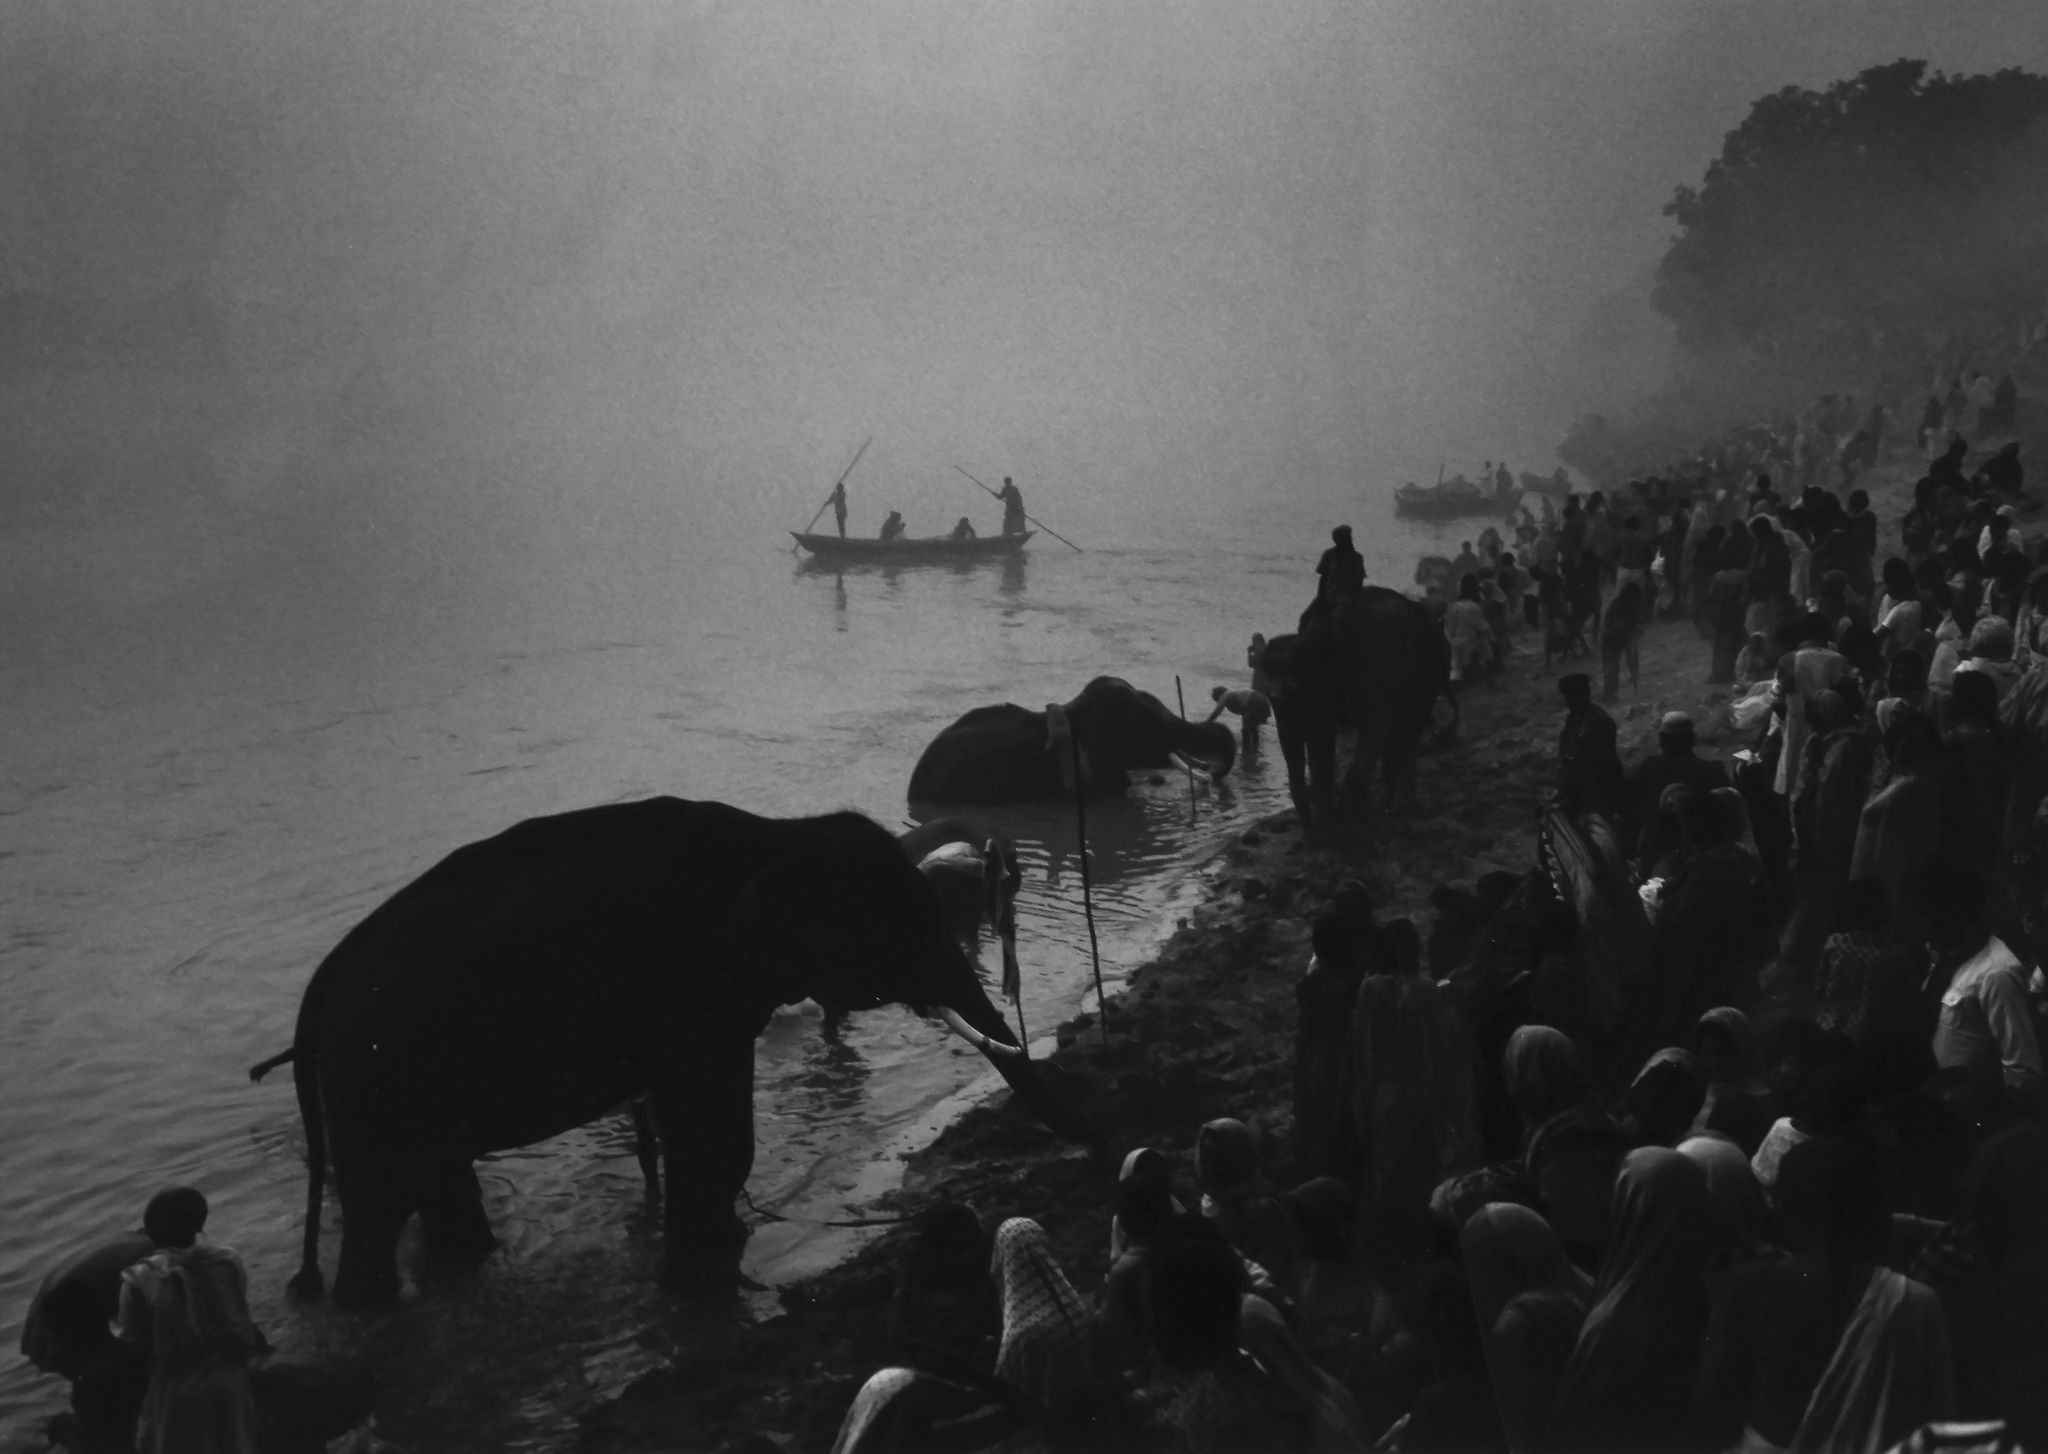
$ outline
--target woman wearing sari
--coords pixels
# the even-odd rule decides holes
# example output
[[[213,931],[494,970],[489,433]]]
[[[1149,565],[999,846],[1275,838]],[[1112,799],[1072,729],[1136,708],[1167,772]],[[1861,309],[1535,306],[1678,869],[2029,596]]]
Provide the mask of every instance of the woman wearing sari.
[[[1697,1163],[1705,1175],[1713,1203],[1716,1228],[1721,1238],[1722,1250],[1710,1269],[1718,1275],[1733,1265],[1759,1255],[1767,1239],[1768,1209],[1750,1164],[1750,1157],[1731,1139],[1717,1132],[1691,1136],[1677,1146],[1678,1153]]]
[[[1886,1229],[1880,1173],[1873,1153],[1854,1141],[1834,1138],[1804,1142],[1787,1154],[1780,1174],[1781,1235],[1792,1254],[1789,1260],[1752,1262],[1733,1270],[1715,1309],[1696,1391],[1701,1419],[1728,1446],[1738,1439],[1745,1454],[1881,1454],[1924,1422],[1947,1416],[1952,1404],[1950,1345],[1940,1301],[1927,1287],[1876,1264]]]
[[[1544,1448],[1550,1410],[1585,1316],[1590,1280],[1571,1265],[1554,1230],[1534,1210],[1512,1203],[1491,1203],[1467,1221],[1459,1239],[1500,1419],[1510,1454]]]
[[[1653,1054],[1638,1073],[1619,1103],[1618,1113],[1641,1144],[1672,1147],[1689,1135],[1706,1093],[1706,1080],[1693,1053],[1680,1047],[1668,1047]]]
[[[1563,1375],[1552,1425],[1553,1446],[1589,1454],[1706,1449],[1690,1403],[1708,1309],[1703,1272],[1717,1245],[1714,1204],[1699,1164],[1669,1148],[1645,1147],[1629,1153],[1615,1181],[1611,1229],[1589,1311]]]
[[[1001,1286],[1003,1329],[994,1373],[1046,1409],[1056,1409],[1090,1379],[1092,1313],[1063,1273],[1040,1225],[1025,1217],[1004,1220],[995,1235],[991,1271]]]

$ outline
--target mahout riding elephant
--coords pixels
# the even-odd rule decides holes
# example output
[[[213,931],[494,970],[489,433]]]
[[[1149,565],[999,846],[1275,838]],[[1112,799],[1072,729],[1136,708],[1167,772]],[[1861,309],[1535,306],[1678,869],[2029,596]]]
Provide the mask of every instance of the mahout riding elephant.
[[[733,1286],[748,1231],[732,1210],[752,1164],[753,1042],[778,1006],[814,999],[856,1010],[895,1001],[940,1017],[991,1060],[1027,1106],[1060,1136],[1100,1147],[1098,1134],[1040,1080],[949,930],[937,891],[888,832],[857,813],[769,820],[720,803],[659,798],[532,819],[451,854],[373,911],[321,962],[303,998],[292,1048],[251,1072],[292,1059],[310,1154],[304,1262],[291,1287],[305,1297],[323,1289],[317,1254],[324,1169],[332,1162],[344,1220],[334,1299],[357,1304],[397,1294],[397,1237],[411,1213],[421,1213],[424,1244],[438,1256],[479,1257],[495,1247],[472,1164],[479,1155],[540,1142],[646,1096],[666,1154],[665,1228],[669,1279],[697,1291]]]
[[[1217,779],[1227,774],[1236,759],[1235,735],[1221,723],[1189,723],[1153,696],[1116,677],[1096,677],[1070,702],[1035,711],[1010,703],[973,709],[948,726],[928,745],[913,771],[907,795],[913,802],[1003,803],[1066,798],[1076,790],[1075,744],[1079,742],[1079,782],[1090,794],[1122,792],[1130,771],[1179,764],[1199,767]]]
[[[1309,612],[1298,632],[1268,641],[1263,660],[1292,798],[1305,823],[1366,816],[1369,787],[1376,770],[1384,773],[1390,804],[1413,807],[1416,797],[1416,761],[1439,699],[1450,684],[1450,651],[1445,635],[1423,604],[1390,590],[1369,586],[1328,613]],[[1352,725],[1358,733],[1355,752],[1341,787],[1335,779],[1335,736],[1339,725]]]

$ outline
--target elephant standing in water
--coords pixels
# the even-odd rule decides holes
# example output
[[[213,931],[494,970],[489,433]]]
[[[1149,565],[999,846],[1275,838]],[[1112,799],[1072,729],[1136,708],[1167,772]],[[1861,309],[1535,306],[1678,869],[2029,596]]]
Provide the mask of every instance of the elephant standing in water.
[[[1305,616],[1302,631],[1270,640],[1263,659],[1292,798],[1305,823],[1366,816],[1369,785],[1376,770],[1384,772],[1390,804],[1411,807],[1416,803],[1416,760],[1440,698],[1449,688],[1451,660],[1445,633],[1423,604],[1388,589],[1368,587],[1329,614]],[[1357,731],[1354,755],[1341,787],[1335,777],[1335,738],[1338,725],[1352,725]]]
[[[1165,707],[1159,699],[1117,678],[1099,677],[1091,680],[1074,700],[1035,712],[1010,703],[973,709],[942,731],[927,747],[913,770],[907,796],[914,802],[1004,803],[1067,798],[1075,792],[1075,744],[1080,748],[1080,784],[1089,794],[1122,792],[1130,771],[1168,766],[1180,759],[1220,779],[1235,762],[1236,744],[1232,730],[1219,723],[1191,723]]]
[[[699,1290],[733,1286],[748,1231],[732,1209],[751,1167],[754,1040],[778,1006],[815,998],[852,1011],[895,1001],[941,1017],[985,1054],[1035,1114],[1061,1136],[1099,1147],[1098,1134],[1040,1080],[950,932],[935,889],[889,833],[857,813],[778,821],[723,805],[662,798],[533,819],[449,855],[362,920],[320,964],[303,998],[292,1048],[251,1073],[291,1059],[310,1153],[305,1254],[293,1291],[316,1297],[323,1287],[317,1256],[324,1169],[332,1161],[344,1218],[335,1300],[357,1304],[397,1294],[396,1242],[409,1215],[420,1213],[425,1244],[437,1256],[482,1257],[495,1246],[472,1163],[479,1155],[547,1140],[645,1095],[666,1153],[665,1229],[670,1280]]]

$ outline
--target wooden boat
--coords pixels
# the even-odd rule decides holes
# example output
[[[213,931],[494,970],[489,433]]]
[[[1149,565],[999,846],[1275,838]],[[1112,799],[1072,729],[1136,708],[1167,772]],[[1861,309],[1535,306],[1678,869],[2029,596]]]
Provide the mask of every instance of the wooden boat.
[[[1503,497],[1490,489],[1483,489],[1460,475],[1435,487],[1425,488],[1411,483],[1400,487],[1395,493],[1396,511],[1404,515],[1442,519],[1481,515],[1501,516],[1512,504],[1514,496]]]
[[[1036,532],[1026,531],[1018,534],[982,536],[959,540],[950,537],[899,537],[887,541],[871,537],[841,537],[837,535],[791,532],[798,545],[818,559],[839,562],[867,562],[897,564],[929,562],[961,562],[1016,555]]]

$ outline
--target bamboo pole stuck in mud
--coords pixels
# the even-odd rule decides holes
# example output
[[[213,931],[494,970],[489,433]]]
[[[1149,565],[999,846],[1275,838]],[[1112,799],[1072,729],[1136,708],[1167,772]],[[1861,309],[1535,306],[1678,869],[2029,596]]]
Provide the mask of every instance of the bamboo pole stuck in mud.
[[[1190,805],[1191,825],[1195,823],[1198,817],[1195,780],[1192,764],[1186,766],[1187,779],[1190,793]],[[1187,715],[1181,677],[1177,673],[1175,678],[1177,699],[1181,718],[1186,723]]]
[[[1089,936],[1094,982],[1098,998],[1098,1011],[1105,1048],[1107,1044],[1107,1008],[1101,975],[1097,932],[1092,910],[1092,891],[1086,835],[1085,797],[1086,790],[1079,735],[1071,734],[1070,743],[1073,760],[1077,823],[1078,852],[1083,893],[1084,913]]]

